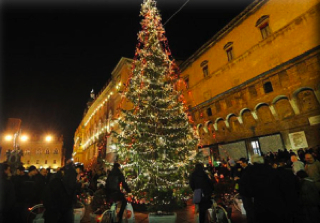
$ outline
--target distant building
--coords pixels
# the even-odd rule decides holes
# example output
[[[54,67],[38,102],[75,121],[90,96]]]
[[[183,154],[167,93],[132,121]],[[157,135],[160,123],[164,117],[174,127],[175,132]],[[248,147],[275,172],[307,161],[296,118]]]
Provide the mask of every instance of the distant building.
[[[126,104],[121,97],[122,92],[128,82],[128,78],[131,71],[132,60],[127,58],[121,58],[121,59],[112,72],[110,80],[106,84],[104,88],[95,96],[93,89],[90,93],[90,98],[87,104],[87,108],[84,113],[84,115],[75,133],[74,138],[73,158],[75,162],[79,162],[90,168],[92,164],[96,162],[98,158],[108,162],[113,162],[116,157],[116,149],[113,144],[118,141],[115,136],[110,133],[113,131],[117,131],[118,129],[116,120],[120,114],[119,106],[122,104],[122,108],[125,108]]]
[[[38,168],[46,168],[51,167],[52,169],[56,169],[62,166],[64,162],[65,156],[65,152],[63,146],[63,137],[61,136],[59,137],[54,135],[42,134],[35,134],[31,132],[23,132],[21,129],[21,125],[22,121],[20,119],[16,119],[10,118],[8,120],[6,129],[1,133],[0,146],[2,147],[1,152],[0,158],[0,162],[11,161],[17,160],[17,155],[16,151],[20,150],[22,155],[20,159],[22,163],[25,167],[32,165],[34,165]]]
[[[185,61],[180,65],[182,73],[180,82],[178,86],[184,93],[185,102],[193,115],[201,140],[199,149],[212,159],[227,159],[227,155],[235,159],[242,157],[248,157],[255,153],[266,153],[286,148],[296,150],[300,148],[320,146],[320,42],[319,35],[320,1],[316,0],[301,1],[297,0],[263,0],[254,2],[250,5]]]

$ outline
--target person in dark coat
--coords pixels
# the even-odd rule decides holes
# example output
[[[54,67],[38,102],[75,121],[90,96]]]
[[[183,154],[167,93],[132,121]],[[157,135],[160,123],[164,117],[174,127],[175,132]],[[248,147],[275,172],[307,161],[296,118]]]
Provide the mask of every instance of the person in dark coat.
[[[19,188],[19,202],[21,199],[21,205],[19,204],[18,210],[16,210],[20,213],[16,215],[20,218],[16,221],[20,222],[23,222],[28,218],[29,212],[28,208],[30,208],[37,204],[36,194],[37,194],[36,188],[35,177],[38,173],[37,168],[33,165],[31,165],[28,169],[28,173],[23,176],[21,180],[21,184]]]
[[[302,170],[297,172],[297,176],[299,177],[300,182],[299,199],[298,203],[299,207],[299,211],[297,212],[298,220],[297,222],[302,222],[315,223],[320,222],[320,209],[319,211],[320,203],[320,197],[316,186],[314,181],[309,177],[305,171]]]
[[[208,176],[205,172],[204,169],[203,164],[199,163],[197,163],[194,171],[191,175],[189,183],[192,190],[199,189],[199,187],[202,191],[203,195],[199,204],[199,223],[204,223],[207,209],[209,209],[212,205],[211,197],[214,188],[213,181],[210,180]]]
[[[67,165],[60,169],[52,178],[46,188],[43,199],[43,203],[46,210],[44,214],[45,222],[48,223],[73,223],[74,221],[73,209],[75,205],[76,199],[76,189],[77,185],[76,178],[77,174],[74,168],[71,163],[67,163]]]
[[[35,177],[38,173],[38,171],[36,167],[32,165],[28,168],[28,173],[25,175],[24,176],[22,182],[22,190],[23,202],[26,207],[29,208],[37,204],[36,197],[36,188]]]
[[[20,223],[23,219],[21,218],[24,208],[24,190],[23,183],[26,178],[25,168],[23,166],[19,166],[17,169],[16,176],[15,174],[12,178],[12,181],[14,185],[14,188],[16,196],[16,200],[14,210],[15,214],[16,212],[17,214],[13,216],[13,218],[12,222]]]
[[[102,169],[98,169],[95,173],[92,178],[92,183],[90,185],[92,189],[92,190],[96,191],[98,189],[97,184],[97,180],[101,177],[106,175],[103,171]]]
[[[294,222],[294,216],[298,209],[298,197],[299,183],[298,179],[293,173],[291,169],[286,167],[286,164],[284,159],[283,159],[279,161],[279,164],[275,171],[278,176],[280,189],[283,201],[285,202],[285,206],[284,213],[286,220],[283,222],[290,223]]]
[[[242,181],[242,177],[247,169],[250,168],[251,164],[249,166],[248,161],[246,158],[240,158],[239,161],[238,161],[242,169],[241,174],[239,180],[239,193],[241,196],[244,208],[246,212],[247,223],[254,223],[254,207],[253,198],[249,196],[246,196],[246,194],[247,193],[243,192]]]
[[[51,172],[51,168],[49,167],[45,169],[47,170],[46,180],[46,184],[48,184],[49,183],[51,178],[53,174]]]
[[[121,223],[124,210],[127,204],[127,201],[124,195],[121,191],[120,188],[120,184],[122,184],[122,186],[129,194],[131,191],[126,182],[124,176],[121,171],[120,168],[120,164],[118,163],[114,163],[113,168],[109,174],[106,181],[106,186],[105,184],[107,198],[109,202],[112,202],[121,201],[121,207],[118,215],[119,223]]]
[[[5,163],[1,163],[0,166],[0,222],[12,222],[12,219],[15,201],[16,197],[15,196],[14,184],[12,183],[10,178],[11,174],[10,166],[9,165]]]
[[[47,170],[45,168],[41,168],[39,173],[35,177],[36,191],[37,191],[36,195],[36,199],[37,203],[42,203],[44,190],[46,186],[46,180]]]
[[[245,172],[243,173],[240,186],[242,194],[246,196],[254,199],[254,213],[255,223],[269,223],[271,222],[276,223],[281,223],[285,222],[285,217],[283,213],[285,209],[285,203],[282,197],[281,191],[279,186],[280,182],[279,176],[271,166],[264,164],[264,160],[262,156],[256,155],[251,156],[251,161],[255,165],[248,166]]]
[[[60,214],[60,205],[63,201],[63,197],[65,194],[65,190],[62,182],[63,172],[61,169],[52,177],[46,188],[44,193],[43,204],[46,209],[45,213],[44,214],[44,218],[46,223],[55,223],[59,222]]]

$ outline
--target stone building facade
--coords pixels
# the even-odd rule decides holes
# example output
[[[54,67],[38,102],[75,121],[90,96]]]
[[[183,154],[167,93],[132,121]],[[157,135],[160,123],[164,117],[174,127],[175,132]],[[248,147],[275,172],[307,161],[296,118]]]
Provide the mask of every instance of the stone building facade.
[[[51,134],[35,134],[31,132],[26,132],[21,130],[21,125],[22,121],[20,119],[10,118],[7,123],[7,127],[1,135],[2,136],[0,141],[1,149],[0,163],[7,161],[12,162],[16,162],[19,158],[23,166],[27,168],[32,164],[38,168],[49,168],[56,169],[64,165],[65,153],[63,145],[63,137]],[[49,136],[51,138],[46,138]]]
[[[181,79],[176,86],[183,92],[186,105],[192,115],[200,137],[199,150],[212,159],[226,159],[228,155],[234,158],[247,157],[255,153],[274,151],[285,148],[295,150],[299,148],[320,146],[320,42],[319,38],[320,0],[314,0],[256,0],[186,60],[179,65],[181,70]],[[111,79],[96,97],[88,103],[88,107],[75,133],[73,156],[76,162],[81,162],[89,166],[99,157],[104,158],[108,161],[113,161],[116,149],[112,146],[116,139],[110,132],[117,131],[116,120],[120,114],[119,105],[124,109],[131,104],[122,101],[121,94],[128,82],[132,60],[123,57],[113,71]]]
[[[111,133],[118,130],[117,122],[116,121],[120,114],[120,106],[125,109],[128,103],[124,102],[121,96],[124,89],[128,82],[128,76],[131,72],[131,68],[132,60],[127,58],[121,58],[121,59],[114,69],[111,74],[111,79],[106,84],[104,88],[96,95],[92,95],[92,101],[88,102],[88,107],[74,135],[74,142],[73,155],[74,161],[83,163],[85,166],[90,168],[92,164],[96,162],[98,157],[110,162],[114,161],[116,149],[113,144],[118,139]]]
[[[320,0],[301,1],[297,0],[263,0],[254,2],[215,35],[190,57],[181,64],[181,80],[177,86],[184,92],[185,102],[193,116],[201,140],[199,149],[214,159],[225,159],[229,156],[234,158],[247,157],[254,153],[268,152],[286,148],[295,150],[299,148],[320,146],[320,52],[319,39]]]

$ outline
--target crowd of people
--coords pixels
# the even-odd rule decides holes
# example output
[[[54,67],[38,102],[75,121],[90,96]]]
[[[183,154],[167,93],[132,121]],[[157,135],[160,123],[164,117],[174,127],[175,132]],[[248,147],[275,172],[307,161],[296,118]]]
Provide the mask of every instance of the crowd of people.
[[[120,183],[129,193],[130,190],[126,183],[119,164],[115,163],[111,171],[107,174],[104,168],[97,168],[94,173],[90,170],[85,171],[83,165],[76,165],[69,159],[64,167],[57,169],[55,173],[51,172],[50,168],[41,168],[39,171],[33,164],[26,170],[23,166],[19,166],[15,171],[11,171],[11,166],[7,163],[0,163],[0,223],[21,223],[28,222],[29,211],[34,205],[43,204],[45,209],[44,216],[45,223],[74,223],[74,210],[78,199],[83,191],[92,191],[96,194],[102,191],[108,191],[108,199],[114,201],[122,201],[121,207],[118,218],[121,223],[123,213],[126,206],[126,200],[120,189]],[[99,185],[98,180],[104,178],[104,183]]]
[[[11,171],[11,166],[7,163],[1,163],[1,179],[0,184],[1,190],[0,218],[0,222],[5,222],[20,223],[27,222],[29,211],[34,205],[42,203],[46,209],[45,216],[46,222],[56,222],[56,219],[65,219],[61,221],[69,222],[73,221],[73,207],[75,195],[78,186],[76,179],[77,174],[73,165],[69,163],[55,173],[52,173],[50,169],[42,168],[39,170],[33,165],[29,166],[27,170],[22,166],[19,166],[15,171]],[[67,221],[67,217],[72,220]]]
[[[190,185],[193,190],[200,186],[204,191],[208,191],[208,187],[212,188],[213,192],[218,194],[220,184],[228,179],[231,184],[230,190],[238,192],[241,196],[247,219],[247,223],[256,223],[283,222],[287,223],[304,222],[312,223],[320,222],[320,152],[317,147],[312,149],[299,149],[296,153],[285,149],[260,155],[256,154],[251,156],[250,163],[245,157],[235,161],[229,157],[227,161],[221,163],[217,166],[210,165],[206,167],[196,166],[194,173],[191,176]],[[203,193],[207,194],[199,205],[199,223],[204,222],[204,215],[207,208],[211,206],[209,193]],[[213,186],[207,182],[213,182]]]
[[[202,164],[197,164],[194,171],[190,176],[190,187],[194,190],[202,188],[203,196],[199,205],[199,222],[204,223],[206,211],[212,204],[211,195],[218,192],[219,187],[226,178],[232,182],[232,190],[239,192],[246,212],[247,222],[252,223],[279,222],[283,223],[308,222],[312,223],[320,222],[320,154],[318,149],[300,150],[296,153],[292,151],[282,150],[271,152],[261,156],[256,154],[250,157],[250,163],[245,157],[235,161],[231,158],[217,166],[210,165],[205,168]],[[0,222],[21,223],[27,221],[28,209],[37,204],[42,203],[46,209],[44,216],[46,223],[72,223],[74,218],[73,212],[78,196],[84,188],[90,188],[96,195],[103,194],[108,191],[108,199],[114,201],[123,201],[118,218],[121,222],[123,212],[127,202],[120,189],[120,185],[130,193],[130,189],[126,183],[119,164],[115,163],[112,170],[107,173],[101,168],[94,171],[89,170],[85,171],[82,165],[75,165],[69,160],[65,166],[52,173],[50,169],[43,168],[39,170],[32,164],[27,170],[22,166],[18,167],[15,171],[11,171],[11,166],[6,163],[0,163]],[[103,185],[98,183],[100,178],[104,178]],[[95,207],[96,202],[92,202],[93,209],[100,206]]]

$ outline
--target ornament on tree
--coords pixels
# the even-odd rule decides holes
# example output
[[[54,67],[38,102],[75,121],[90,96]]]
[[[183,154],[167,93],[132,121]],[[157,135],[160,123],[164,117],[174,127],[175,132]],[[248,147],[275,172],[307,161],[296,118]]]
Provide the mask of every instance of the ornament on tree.
[[[126,161],[129,165],[122,167],[127,174],[132,175],[134,180],[128,179],[128,183],[137,199],[145,203],[150,202],[150,210],[172,211],[173,205],[180,202],[173,201],[182,197],[177,195],[183,188],[189,186],[184,184],[188,179],[184,173],[188,170],[190,164],[185,157],[188,152],[195,149],[199,139],[194,137],[194,130],[189,123],[189,117],[184,113],[181,93],[174,88],[175,82],[178,81],[178,68],[170,58],[171,53],[168,47],[167,39],[161,21],[161,17],[159,13],[154,0],[144,0],[142,5],[140,15],[144,17],[141,23],[142,28],[138,35],[138,43],[133,64],[131,79],[124,93],[127,101],[133,104],[134,109],[123,111],[121,130],[129,133],[127,134],[118,133],[118,148],[119,162],[122,163]],[[173,196],[173,189],[176,189]]]
[[[165,141],[163,137],[159,137],[158,140],[158,145],[161,146],[165,145]]]

